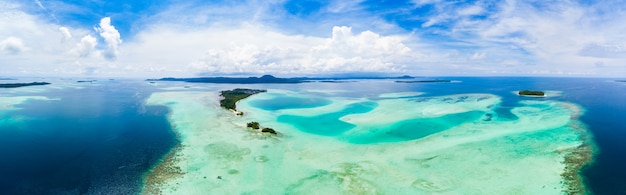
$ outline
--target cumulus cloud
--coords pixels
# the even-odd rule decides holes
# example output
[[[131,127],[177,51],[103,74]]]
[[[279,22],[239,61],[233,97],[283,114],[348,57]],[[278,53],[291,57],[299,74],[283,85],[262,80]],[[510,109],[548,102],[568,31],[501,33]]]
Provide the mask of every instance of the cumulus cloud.
[[[1,41],[0,42],[0,51],[7,54],[18,54],[27,49],[24,45],[21,39],[16,37],[9,37]]]
[[[396,54],[401,55],[411,51],[411,49],[404,45],[401,37],[385,36],[380,36],[379,34],[369,31],[364,31],[357,35],[353,35],[351,27],[341,26],[335,26],[332,30],[332,37],[326,40],[325,45],[314,47],[313,49],[315,53],[322,53],[324,52],[330,55],[336,55],[346,57],[364,56],[377,57]]]
[[[103,58],[110,61],[116,60],[119,54],[119,48],[122,42],[120,34],[115,27],[111,25],[111,21],[109,17],[104,17],[106,18],[102,18],[98,26],[93,29],[99,34],[95,35],[88,34],[83,36],[70,52],[82,58],[95,57],[94,59],[101,59]],[[64,41],[70,40],[72,37],[72,35],[67,27],[59,27],[59,31],[61,32]],[[98,47],[98,35],[104,41],[105,45],[104,47]]]
[[[353,35],[351,27],[340,26],[342,27],[335,26],[332,30],[332,37],[326,40],[324,45],[314,46],[309,52],[312,56],[309,64],[309,68],[319,69],[327,72],[330,71],[357,71],[361,72],[368,71],[396,72],[401,71],[402,67],[401,60],[412,50],[402,43],[402,37],[384,36],[380,36],[379,34],[369,31],[362,32],[357,35]]]
[[[87,57],[91,56],[95,53],[97,53],[96,47],[97,45],[97,39],[94,37],[90,35],[85,35],[80,41],[72,51],[81,57]]]
[[[10,67],[2,67],[2,74],[15,74],[24,71],[76,75],[80,74],[146,76],[152,71],[160,76],[188,76],[208,72],[217,75],[231,73],[284,73],[288,75],[347,72],[401,72],[405,74],[439,75],[528,74],[556,74],[572,72],[603,75],[625,75],[623,60],[626,56],[625,13],[620,12],[626,5],[618,1],[599,1],[582,4],[575,1],[558,1],[547,3],[510,0],[504,1],[474,1],[412,0],[415,4],[396,9],[371,8],[369,3],[358,0],[332,2],[316,14],[306,18],[293,17],[281,9],[284,1],[251,1],[239,4],[173,4],[165,11],[142,17],[133,27],[133,39],[123,39],[109,17],[101,18],[98,24],[86,24],[82,27],[76,25],[65,27],[53,21],[50,13],[40,11],[33,15],[20,9],[36,10],[49,8],[58,8],[39,0],[34,2],[0,1],[0,56],[0,64],[17,64]],[[417,14],[407,14],[424,9],[429,11]],[[48,63],[56,65],[47,67],[39,66]]]
[[[192,64],[192,67],[197,68],[204,72],[242,73],[253,72],[262,72],[271,71],[267,68],[280,68],[275,66],[276,64],[281,63],[281,59],[277,57],[284,54],[285,50],[269,47],[262,48],[248,44],[239,46],[235,45],[221,49],[212,49],[208,50],[203,58],[199,61]]]
[[[209,49],[203,58],[191,64],[192,69],[202,72],[227,73],[298,73],[302,74],[321,73],[354,72],[396,72],[403,71],[411,49],[402,43],[405,38],[393,36],[382,36],[368,30],[355,35],[349,27],[337,26],[332,29],[332,36],[328,38],[305,37],[299,36],[285,37],[285,38],[302,44],[298,46],[265,45],[243,44],[230,44],[229,47]]]
[[[66,41],[72,38],[72,35],[67,27],[59,27],[59,31],[60,31],[63,37],[63,40]]]
[[[117,29],[113,26],[111,25],[111,21],[110,17],[104,17],[106,18],[102,18],[100,22],[98,27],[96,27],[96,30],[99,34],[104,40],[107,46],[106,50],[103,53],[103,55],[106,59],[111,60],[115,60],[117,57],[119,53],[119,46],[122,42],[122,40],[120,34]]]

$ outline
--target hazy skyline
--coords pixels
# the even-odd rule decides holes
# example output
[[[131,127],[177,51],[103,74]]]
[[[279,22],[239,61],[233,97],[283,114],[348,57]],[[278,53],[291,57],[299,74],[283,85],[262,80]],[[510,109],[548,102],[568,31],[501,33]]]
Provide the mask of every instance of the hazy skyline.
[[[623,77],[626,73],[626,5],[621,1],[488,1],[453,1],[431,0],[395,1],[283,1],[279,0],[257,1],[231,1],[171,0],[157,1],[87,0],[7,0],[0,2],[0,77],[15,76],[82,76],[145,77],[223,75],[250,75],[273,74],[279,76],[327,75],[353,73],[362,74],[385,73],[397,75],[436,76],[524,75],[557,76]]]

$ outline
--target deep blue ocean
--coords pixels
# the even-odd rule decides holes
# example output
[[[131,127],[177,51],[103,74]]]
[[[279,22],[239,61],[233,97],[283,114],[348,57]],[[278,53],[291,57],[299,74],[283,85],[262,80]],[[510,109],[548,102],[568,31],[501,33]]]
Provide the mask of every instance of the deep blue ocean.
[[[84,82],[84,89],[52,89],[40,94],[27,93],[27,95],[42,95],[52,98],[61,98],[51,101],[33,100],[19,106],[23,109],[8,113],[8,115],[26,117],[24,121],[0,127],[0,194],[135,194],[139,192],[142,174],[152,166],[175,145],[176,140],[167,120],[168,108],[153,106],[144,106],[143,101],[155,90],[144,82],[102,81],[96,85]],[[0,89],[0,94],[4,90],[12,89]]]
[[[144,81],[101,81],[96,85],[87,85],[82,89],[51,89],[41,93],[18,94],[4,92],[12,89],[0,89],[0,96],[38,95],[61,99],[57,101],[32,100],[20,105],[22,109],[8,112],[9,116],[22,116],[23,122],[0,124],[0,194],[61,194],[67,192],[71,194],[128,194],[137,193],[141,186],[141,176],[148,170],[177,143],[167,120],[168,109],[164,107],[143,105],[144,100],[153,92],[159,91],[158,87],[151,85]],[[440,77],[437,79],[448,79],[460,81],[449,83],[396,83],[392,81],[369,81],[334,83],[272,84],[243,85],[164,82],[157,82],[161,86],[176,86],[183,90],[208,90],[227,89],[239,87],[263,89],[283,89],[295,91],[338,90],[336,95],[352,97],[375,97],[379,94],[410,91],[425,92],[425,96],[431,96],[467,93],[488,93],[501,96],[503,100],[497,113],[502,117],[507,115],[509,109],[517,105],[519,100],[525,99],[566,101],[582,106],[587,112],[579,119],[587,125],[598,148],[594,163],[581,170],[587,185],[594,194],[626,194],[626,125],[626,82],[616,82],[612,79],[602,78],[573,78],[471,77]],[[518,96],[512,93],[522,89],[563,91],[563,95],[539,99]],[[183,88],[184,85],[210,87],[205,89]],[[320,104],[327,104],[322,100],[315,100]]]

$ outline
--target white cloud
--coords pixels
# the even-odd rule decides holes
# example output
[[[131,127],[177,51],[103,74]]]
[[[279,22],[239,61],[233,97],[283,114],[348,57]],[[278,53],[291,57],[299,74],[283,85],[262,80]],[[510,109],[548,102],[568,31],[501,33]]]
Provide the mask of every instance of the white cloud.
[[[27,49],[21,39],[16,37],[9,37],[1,41],[0,42],[0,50],[2,53],[9,54],[18,54]]]
[[[418,7],[421,7],[426,5],[430,5],[434,7],[431,11],[424,13],[425,14],[417,17],[423,17],[422,20],[427,20],[421,26],[426,28],[430,27],[434,25],[442,25],[446,26],[450,23],[458,22],[473,23],[474,19],[470,18],[477,15],[483,14],[486,12],[485,8],[485,3],[481,1],[478,1],[469,5],[464,5],[464,3],[455,1],[427,0],[416,0],[412,2]]]
[[[326,39],[325,44],[313,47],[311,51],[311,61],[309,66],[319,68],[324,71],[331,71],[346,72],[353,71],[366,72],[370,71],[391,72],[403,71],[403,63],[411,49],[403,44],[404,39],[402,37],[386,36],[382,36],[370,31],[364,31],[357,35],[353,35],[351,28],[343,26],[339,27],[335,26],[332,31],[332,38]]]
[[[584,46],[578,53],[579,55],[584,56],[594,57],[601,58],[626,58],[626,48],[622,45],[602,44],[592,43]]]
[[[326,44],[322,46],[314,48],[318,52],[324,52],[333,53],[337,55],[348,57],[361,56],[375,56],[399,54],[400,55],[407,53],[407,52],[412,51],[402,43],[403,39],[400,37],[387,36],[385,37],[370,31],[364,31],[357,35],[353,35],[351,27],[341,26],[335,26],[332,30],[332,37],[326,40]]]
[[[66,41],[72,38],[72,35],[67,27],[59,27],[59,30],[63,36],[63,41]]]
[[[425,29],[415,26],[410,33],[383,17],[387,13],[371,14],[360,0],[330,3],[321,13],[310,18],[294,18],[275,6],[282,5],[282,0],[268,2],[255,1],[250,4],[226,4],[214,6],[185,4],[175,4],[165,11],[141,18],[140,25],[133,27],[134,36],[123,41],[119,32],[111,23],[111,18],[102,18],[95,29],[63,26],[51,20],[50,15],[36,16],[21,11],[22,7],[7,1],[0,1],[0,64],[9,64],[13,66],[0,66],[0,74],[14,74],[23,72],[74,76],[89,73],[99,76],[192,76],[199,73],[213,73],[217,75],[227,73],[281,73],[286,75],[346,72],[392,72],[421,75],[543,74],[571,74],[626,75],[623,61],[626,56],[626,22],[622,20],[626,14],[618,11],[626,7],[616,0],[612,3],[594,2],[589,5],[580,5],[573,1],[562,1],[543,3],[510,0],[502,2],[477,1],[470,3],[436,0],[414,0],[416,7],[424,6],[433,7],[432,14],[396,18],[400,21],[423,21]],[[396,17],[404,17],[413,8],[398,8]],[[46,5],[53,10],[54,3],[44,1],[39,4],[31,3],[33,8]]]
[[[617,75],[626,73],[622,63],[618,59],[626,58],[626,53],[623,49],[625,44],[626,37],[623,32],[626,28],[626,21],[619,18],[626,17],[626,14],[615,11],[615,7],[624,7],[623,4],[602,1],[594,2],[592,6],[570,1],[562,1],[540,4],[523,1],[511,0],[499,3],[487,19],[469,22],[463,20],[456,21],[451,32],[451,36],[463,37],[461,41],[473,48],[478,48],[483,51],[489,53],[489,59],[482,60],[477,66],[482,66],[499,73],[510,72],[527,72],[531,74],[586,74]],[[611,58],[603,61],[605,70],[596,70],[595,63],[600,58]],[[520,62],[511,64],[505,61],[515,61]],[[472,60],[476,54],[467,59]],[[536,65],[531,67],[525,64]]]
[[[94,53],[98,53],[96,49],[97,43],[97,39],[94,37],[90,35],[85,35],[80,41],[72,51],[78,55],[79,56],[85,58],[85,57],[89,57],[94,55]]]
[[[392,36],[382,36],[370,31],[364,31],[354,36],[350,27],[334,27],[330,38],[291,36],[276,34],[273,40],[278,43],[260,44],[259,40],[251,40],[241,44],[231,43],[226,47],[216,47],[208,50],[203,58],[191,64],[191,68],[201,72],[226,73],[269,73],[298,74],[330,73],[345,72],[396,72],[403,71],[411,49],[403,44],[404,38]],[[251,38],[256,35],[250,34],[245,36]],[[284,43],[297,43],[288,45]],[[264,39],[261,37],[253,39]]]
[[[61,76],[79,76],[89,73],[89,67],[95,67],[99,71],[90,71],[101,76],[107,75],[112,76],[117,75],[122,76],[126,75],[131,76],[137,73],[131,73],[118,70],[112,62],[103,60],[101,52],[98,49],[98,37],[93,35],[93,29],[84,29],[61,26],[50,20],[50,18],[40,18],[22,11],[19,5],[11,4],[4,1],[0,3],[0,41],[4,49],[0,50],[0,63],[5,65],[0,67],[0,74],[6,76],[48,76],[52,75]],[[5,55],[3,54],[18,53],[20,55]]]
[[[474,5],[462,9],[457,12],[459,14],[457,15],[466,16],[470,16],[482,14],[484,11],[483,7],[478,5]]]
[[[294,73],[309,74],[350,71],[403,71],[413,52],[404,44],[409,41],[407,36],[386,36],[366,30],[359,30],[359,33],[352,33],[352,28],[334,28],[335,36],[321,36],[329,34],[334,23],[343,23],[344,21],[330,21],[322,25],[312,24],[302,27],[308,31],[309,26],[325,30],[303,35],[290,30],[264,25],[263,20],[268,18],[272,9],[257,8],[253,6],[238,5],[227,9],[205,9],[201,7],[194,9],[169,10],[158,14],[154,17],[145,18],[146,28],[139,30],[132,40],[123,43],[120,34],[111,23],[111,18],[103,18],[94,30],[67,27],[49,23],[48,19],[39,19],[21,11],[17,10],[19,20],[6,19],[12,23],[0,23],[0,36],[4,34],[31,32],[23,37],[24,43],[35,50],[28,52],[33,54],[27,59],[8,58],[0,59],[1,63],[20,65],[13,67],[0,67],[2,74],[9,74],[24,70],[30,74],[78,75],[89,73],[102,76],[193,76],[199,73],[212,72],[216,74],[231,73]],[[336,5],[336,9],[352,9],[341,5]],[[383,20],[378,19],[371,22],[378,24]],[[397,28],[384,24],[386,29]],[[363,25],[355,29],[364,29],[368,25]],[[232,10],[235,17],[228,17]],[[49,67],[41,66],[49,63]],[[361,21],[355,19],[349,21]]]
[[[331,1],[327,8],[326,8],[328,12],[335,13],[342,13],[353,11],[360,9],[361,9],[359,5],[359,4],[363,2],[365,0],[345,0],[341,1]]]
[[[119,53],[119,46],[122,42],[122,40],[120,34],[115,27],[111,25],[111,21],[110,17],[104,17],[106,18],[102,18],[100,22],[99,27],[96,27],[96,30],[104,40],[107,45],[107,49],[103,52],[103,55],[106,59],[111,60],[115,60],[117,57]]]
[[[46,10],[46,9],[43,5],[39,0],[35,0],[36,4],[42,9]]]
[[[486,53],[484,52],[477,52],[473,54],[470,58],[470,60],[481,60],[486,58]]]
[[[58,24],[59,20],[58,19],[54,14],[50,13],[48,9],[44,6],[40,0],[35,0],[36,4],[49,15],[50,15],[50,17],[56,21]]]
[[[434,4],[441,3],[442,0],[413,0],[412,2],[418,6],[421,6],[429,4]]]
[[[58,32],[59,26],[50,22],[48,18],[42,19],[19,10],[23,7],[9,1],[0,1],[0,42],[5,41],[4,46],[4,51],[0,51],[0,64],[4,64],[0,68],[0,74],[7,76],[18,76],[22,75],[26,76],[39,75],[54,74],[53,68],[64,66],[66,61],[73,56],[66,54],[67,48],[71,48],[74,44],[69,42],[65,43],[60,42],[62,35]],[[18,54],[20,55],[3,55],[8,53]]]

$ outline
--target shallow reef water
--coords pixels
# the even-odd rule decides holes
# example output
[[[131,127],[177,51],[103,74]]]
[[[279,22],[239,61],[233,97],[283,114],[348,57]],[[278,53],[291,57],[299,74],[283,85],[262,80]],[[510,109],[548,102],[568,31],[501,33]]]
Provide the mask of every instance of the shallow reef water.
[[[135,80],[106,80],[84,83],[62,79],[43,79],[52,85],[7,89],[0,92],[0,153],[5,158],[0,159],[0,188],[7,194],[107,194],[115,193],[174,194],[584,194],[618,194],[626,192],[625,143],[626,84],[603,79],[569,78],[478,78],[460,77],[449,79],[463,82],[437,83],[397,83],[387,80],[359,80],[341,83],[259,84],[219,84],[168,82],[150,82]],[[244,116],[238,116],[219,106],[219,91],[236,88],[268,89],[266,93],[255,94],[239,102],[236,107]],[[517,96],[515,92],[523,89],[544,90],[548,96],[540,98]],[[258,122],[262,128],[272,128],[278,133],[274,135],[245,127],[251,121]]]
[[[247,114],[238,117],[208,102],[219,97],[214,93],[166,92],[152,94],[147,103],[154,105],[162,105],[174,99],[177,103],[170,105],[172,112],[170,119],[173,124],[185,124],[175,129],[181,136],[182,147],[178,155],[177,165],[185,174],[160,184],[146,184],[166,194],[187,193],[195,194],[206,190],[217,193],[273,193],[304,194],[311,192],[333,194],[397,194],[452,193],[491,194],[496,193],[549,194],[562,193],[569,188],[562,183],[562,174],[565,170],[564,158],[587,140],[580,139],[587,131],[570,127],[582,113],[578,105],[552,100],[518,99],[511,103],[508,97],[488,93],[434,94],[419,92],[400,92],[372,94],[362,97],[336,92],[320,97],[320,89],[311,94],[305,90],[271,89],[266,93],[257,94],[239,102],[237,109]],[[270,127],[280,132],[276,137],[246,128],[246,122],[256,121],[263,127]],[[284,106],[284,99],[298,101],[300,105]],[[240,185],[254,181],[255,185]]]

